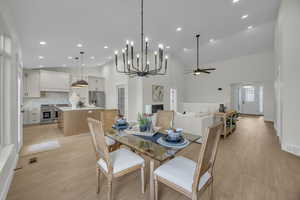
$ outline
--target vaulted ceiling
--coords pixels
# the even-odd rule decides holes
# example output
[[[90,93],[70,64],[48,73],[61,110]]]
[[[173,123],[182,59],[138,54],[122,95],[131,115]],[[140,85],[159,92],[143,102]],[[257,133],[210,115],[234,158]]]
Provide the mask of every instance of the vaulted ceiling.
[[[9,0],[19,35],[23,52],[24,66],[29,68],[71,66],[75,63],[67,56],[77,56],[82,48],[88,56],[85,60],[89,66],[101,65],[110,61],[115,49],[121,49],[127,39],[132,40],[139,46],[140,30],[140,0],[25,0]],[[241,0],[237,3],[233,3],[232,0],[145,0],[145,35],[151,39],[151,47],[156,48],[160,42],[169,47],[168,52],[181,60],[185,67],[192,67],[195,63],[195,44],[194,34],[201,33],[200,62],[204,64],[269,49],[273,47],[274,22],[277,16],[280,0]],[[47,45],[40,45],[40,41],[45,41]],[[244,15],[248,15],[247,19],[240,19]],[[182,31],[176,31],[177,27],[182,27]],[[78,42],[82,44],[81,48],[77,47]],[[249,30],[247,26],[254,26]],[[211,43],[210,39],[215,39]],[[43,55],[43,59],[38,58]],[[91,59],[92,55],[96,58]]]

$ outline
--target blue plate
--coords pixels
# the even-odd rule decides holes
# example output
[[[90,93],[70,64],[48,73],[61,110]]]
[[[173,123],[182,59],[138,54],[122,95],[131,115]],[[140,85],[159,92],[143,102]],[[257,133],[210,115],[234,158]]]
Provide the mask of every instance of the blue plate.
[[[184,138],[181,136],[177,138],[172,138],[167,135],[165,136],[163,136],[163,138],[166,142],[173,143],[180,143],[184,142]]]

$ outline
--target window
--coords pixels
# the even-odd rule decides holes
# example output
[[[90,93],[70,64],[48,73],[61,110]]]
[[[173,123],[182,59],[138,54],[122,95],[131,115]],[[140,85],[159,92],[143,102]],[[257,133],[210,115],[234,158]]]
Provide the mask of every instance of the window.
[[[0,35],[0,49],[1,55],[4,49],[4,36],[2,35]]]
[[[259,109],[260,113],[263,113],[263,86],[260,86],[259,89],[259,98],[260,104]]]
[[[3,110],[4,108],[4,102],[3,98],[4,94],[4,81],[3,77],[4,71],[3,62],[3,58],[2,51],[0,51],[0,150],[4,143],[4,132],[3,128],[4,122],[3,124],[4,114]]]
[[[8,37],[4,37],[4,51],[7,55],[11,55],[12,51],[12,42],[10,38]]]
[[[11,38],[7,37],[3,35],[0,35],[0,112],[0,149],[5,145],[9,143],[10,141],[10,135],[4,135],[10,132],[10,127],[11,121],[10,116],[8,116],[10,113],[10,107],[9,103],[11,99],[10,86],[11,79],[12,65],[12,59],[11,55],[12,51],[12,43]]]
[[[245,101],[248,102],[254,102],[255,100],[255,88],[252,86],[244,86],[243,89],[244,87],[245,95]]]
[[[2,35],[0,35],[0,149],[3,147],[4,143],[4,98],[3,100],[4,94],[4,36]]]

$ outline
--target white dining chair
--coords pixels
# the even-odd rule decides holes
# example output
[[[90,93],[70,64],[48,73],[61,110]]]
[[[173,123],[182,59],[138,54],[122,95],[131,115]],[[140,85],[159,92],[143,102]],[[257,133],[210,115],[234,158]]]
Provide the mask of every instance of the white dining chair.
[[[211,196],[212,198],[213,176],[213,170],[220,136],[223,126],[220,122],[218,124],[214,126],[207,129],[200,152],[199,157],[197,163],[192,160],[186,158],[181,156],[175,158],[169,161],[157,168],[154,172],[155,195],[155,199],[158,200],[158,181],[183,194],[189,198],[193,200],[198,200],[200,195],[211,185]]]
[[[140,170],[141,172],[142,193],[146,192],[145,191],[144,171],[145,163],[144,159],[138,155],[126,149],[121,148],[112,152],[108,152],[108,145],[107,145],[102,125],[103,124],[99,121],[88,117],[88,123],[92,137],[93,145],[96,153],[97,161],[97,172],[98,178],[97,193],[100,194],[100,181],[102,172],[108,180],[108,200],[112,200],[112,185],[113,179],[135,171]]]

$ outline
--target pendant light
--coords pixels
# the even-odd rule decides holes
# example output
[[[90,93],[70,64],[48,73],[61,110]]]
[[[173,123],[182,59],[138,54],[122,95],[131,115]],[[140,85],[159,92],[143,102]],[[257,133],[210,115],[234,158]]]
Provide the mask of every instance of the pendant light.
[[[80,59],[80,63],[81,75],[81,79],[72,83],[71,87],[74,88],[83,88],[88,86],[88,82],[83,79],[83,65],[84,67],[83,61],[84,57],[84,53],[82,50],[80,53],[80,58],[79,57],[75,57],[75,60],[79,60]]]

